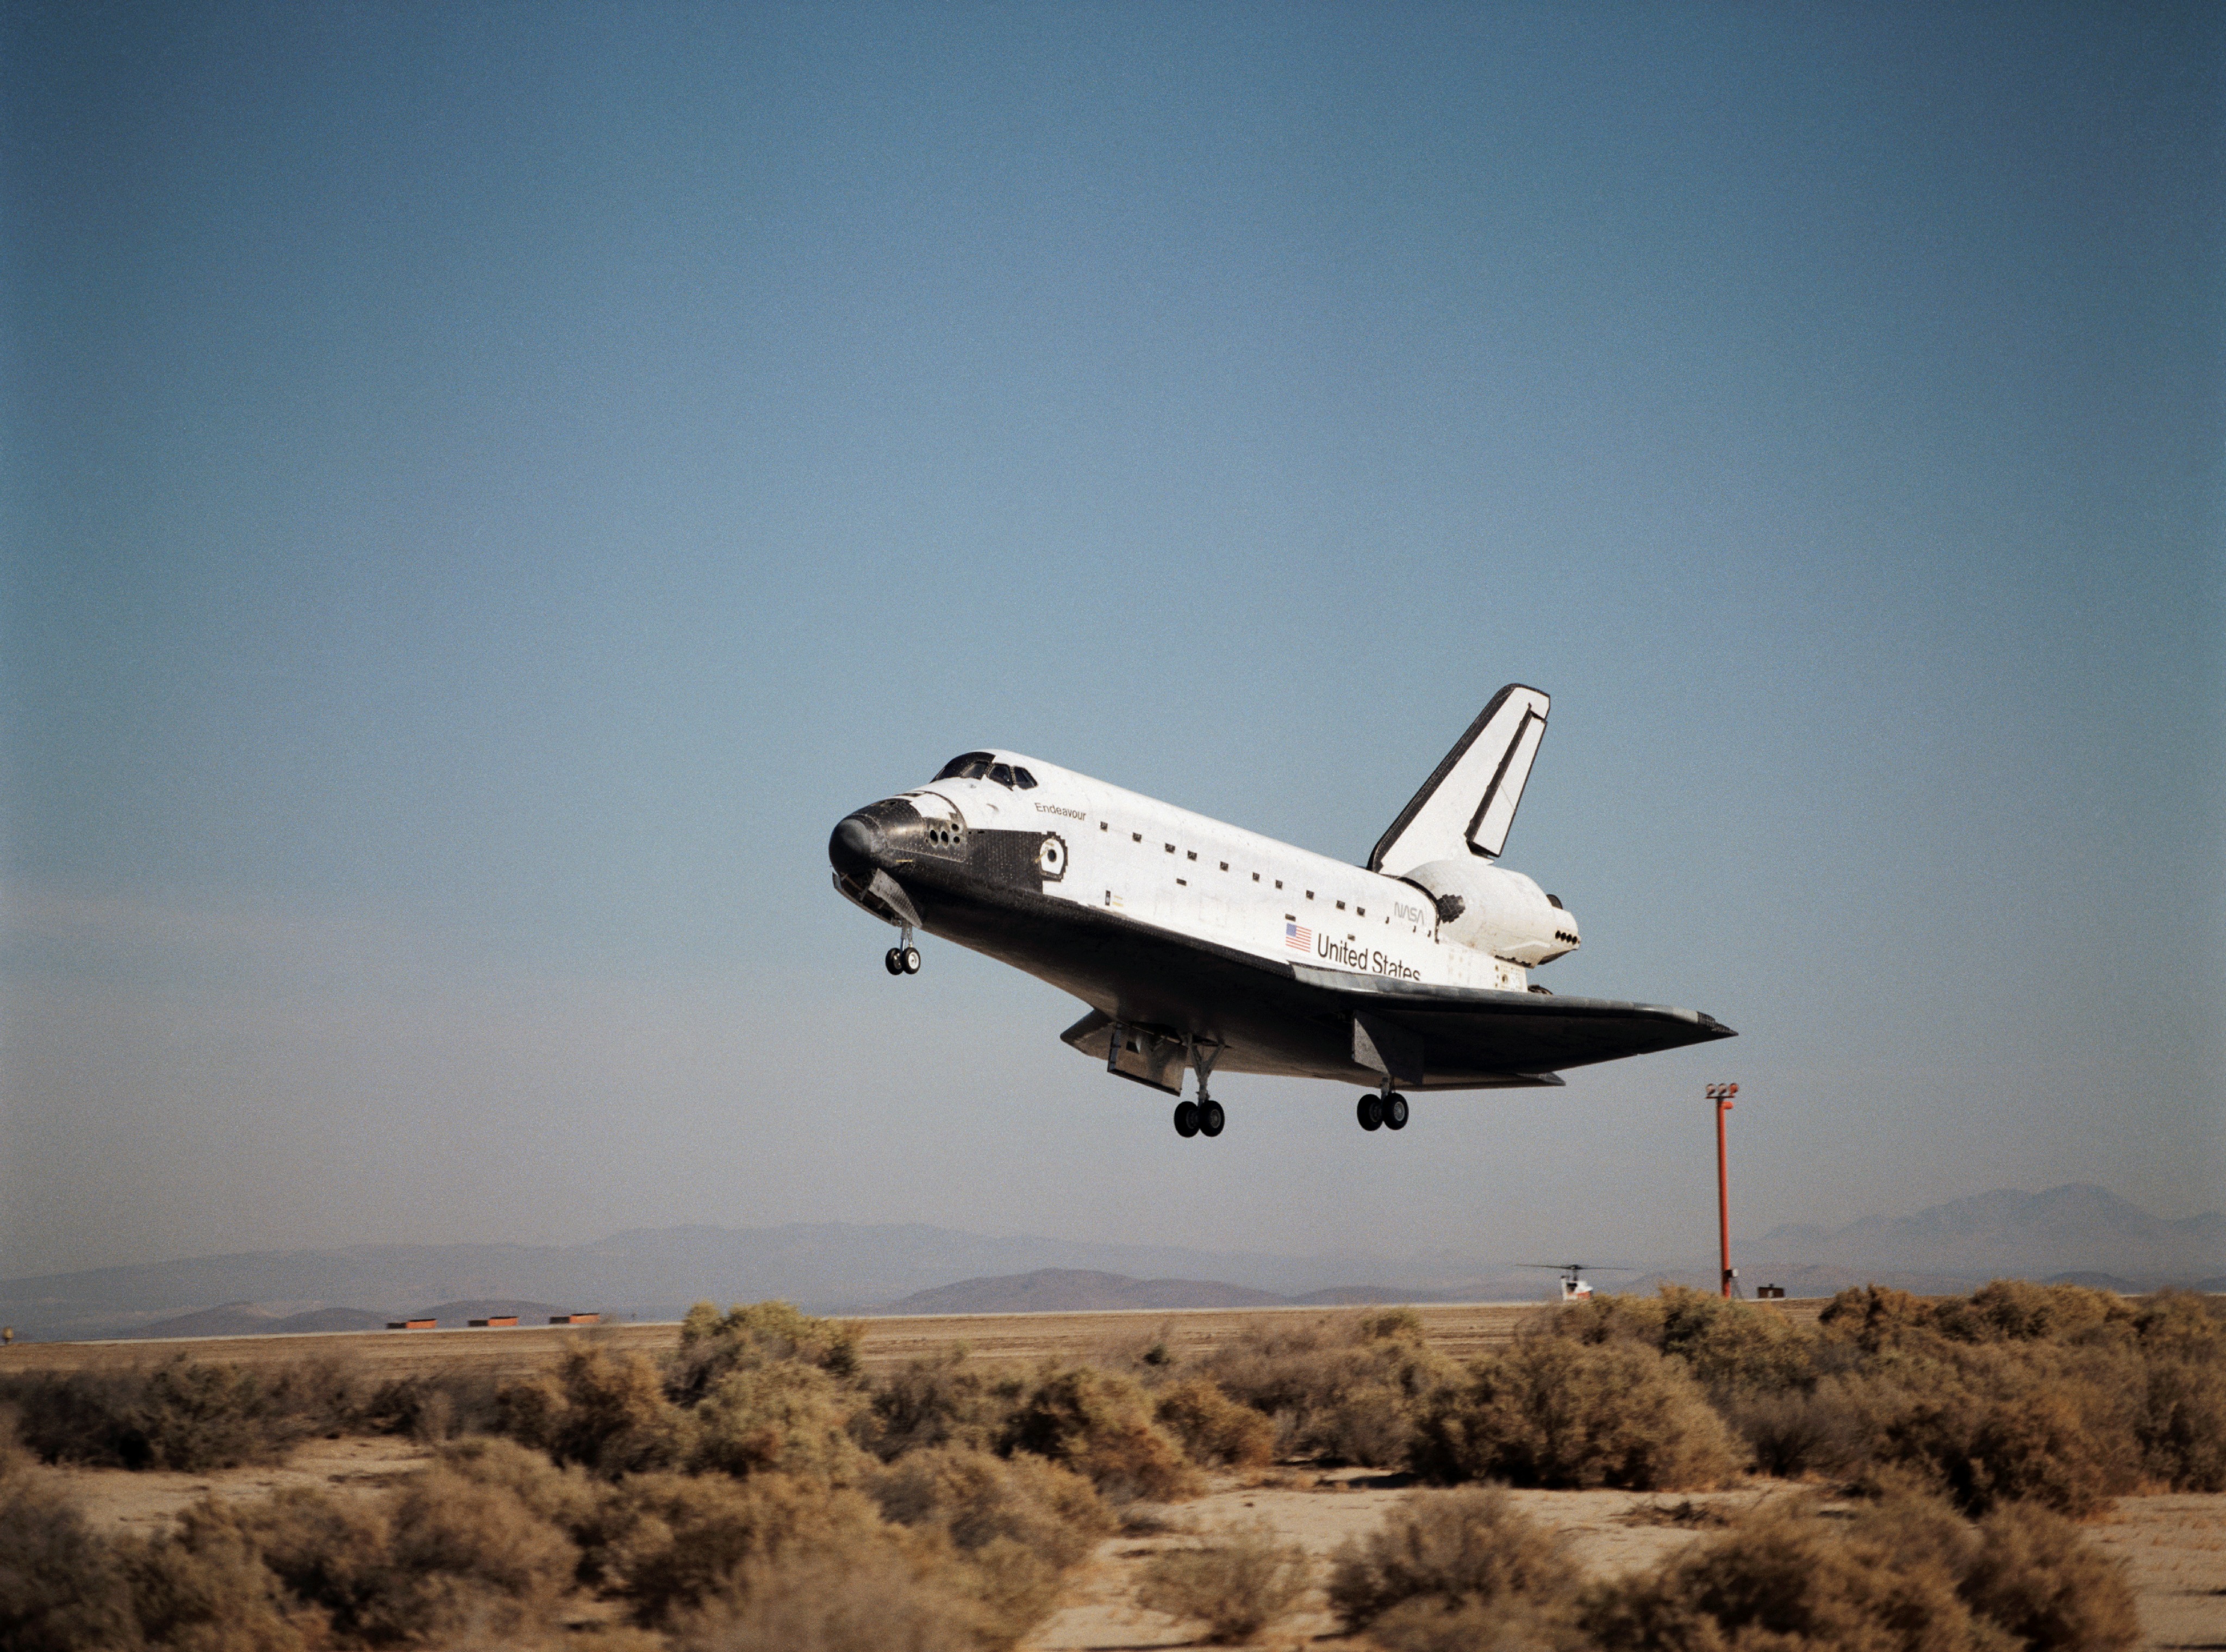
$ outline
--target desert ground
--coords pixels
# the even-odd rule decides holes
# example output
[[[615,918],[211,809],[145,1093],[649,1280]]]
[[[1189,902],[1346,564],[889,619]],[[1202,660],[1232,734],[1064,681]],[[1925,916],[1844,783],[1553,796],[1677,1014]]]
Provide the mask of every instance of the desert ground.
[[[544,1326],[19,1344],[0,1350],[0,1370],[63,1372],[155,1364],[181,1352],[200,1360],[255,1367],[326,1357],[345,1358],[372,1377],[431,1369],[515,1376],[546,1369],[584,1337],[614,1350],[659,1354],[677,1346],[677,1321],[572,1327]],[[1048,1359],[1085,1360],[1112,1346],[1162,1341],[1178,1359],[1204,1353],[1239,1336],[1248,1325],[1285,1317],[1323,1319],[1350,1314],[1350,1308],[1286,1307],[862,1318],[862,1357],[867,1369],[884,1369],[962,1346],[971,1358],[989,1364],[1032,1366]],[[1512,1338],[1519,1324],[1552,1306],[1537,1303],[1428,1304],[1416,1307],[1434,1348],[1457,1359]],[[1797,1325],[1813,1323],[1827,1305],[1825,1299],[1800,1299],[1771,1305]]]
[[[1285,1464],[1262,1472],[1216,1477],[1207,1495],[1175,1506],[1133,1509],[1122,1534],[1106,1540],[1070,1581],[1059,1609],[1025,1644],[1034,1652],[1192,1646],[1194,1629],[1135,1604],[1140,1573],[1152,1554],[1227,1527],[1264,1520],[1283,1541],[1304,1547],[1313,1564],[1317,1590],[1261,1640],[1268,1647],[1358,1648],[1339,1636],[1319,1588],[1336,1547],[1373,1528],[1398,1498],[1417,1494],[1402,1476]],[[264,1364],[333,1356],[359,1363],[367,1375],[399,1375],[434,1365],[508,1375],[543,1369],[582,1338],[652,1353],[676,1345],[677,1325],[660,1325],[22,1345],[0,1351],[0,1369],[60,1371],[154,1363],[181,1351],[207,1361]],[[2226,1652],[2226,1494],[2126,1497],[2087,1528],[2091,1541],[2125,1561],[2138,1596],[2146,1649]],[[1264,1315],[1331,1313],[1306,1308],[868,1318],[862,1348],[868,1365],[882,1368],[963,1344],[973,1358],[1008,1364],[1090,1358],[1107,1350],[1162,1341],[1177,1355],[1196,1354],[1234,1336]],[[417,1471],[430,1457],[427,1446],[394,1439],[342,1439],[308,1442],[284,1465],[193,1475],[58,1467],[36,1471],[66,1484],[96,1522],[151,1532],[200,1497],[256,1498],[292,1484],[369,1496]],[[1520,1505],[1560,1533],[1587,1572],[1602,1577],[1652,1564],[1709,1530],[1711,1512],[1803,1491],[1785,1483],[1758,1481],[1735,1490],[1685,1497],[1615,1491],[1515,1493]],[[1434,1344],[1456,1357],[1508,1338],[1538,1305],[1435,1305],[1419,1309]],[[1822,1301],[1789,1301],[1782,1311],[1806,1321],[1822,1311]]]

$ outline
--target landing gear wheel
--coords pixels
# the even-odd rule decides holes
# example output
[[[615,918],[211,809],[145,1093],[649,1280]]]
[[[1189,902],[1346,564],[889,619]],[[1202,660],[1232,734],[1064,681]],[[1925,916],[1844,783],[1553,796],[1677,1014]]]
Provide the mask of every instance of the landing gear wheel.
[[[1391,1130],[1396,1131],[1405,1128],[1410,1114],[1407,1099],[1402,1094],[1394,1092],[1385,1098],[1383,1104],[1383,1123]]]
[[[1358,1123],[1364,1130],[1374,1131],[1381,1128],[1385,1120],[1381,1097],[1372,1093],[1362,1095],[1357,1105],[1356,1111]]]
[[[906,975],[917,975],[922,968],[922,956],[917,948],[907,946],[900,950],[900,956],[901,972]]]
[[[1225,1120],[1224,1109],[1219,1103],[1209,1100],[1199,1104],[1199,1128],[1201,1134],[1209,1138],[1218,1137],[1222,1132]]]
[[[1186,1100],[1178,1104],[1173,1112],[1173,1123],[1178,1134],[1185,1139],[1189,1139],[1198,1134],[1201,1128],[1199,1108],[1195,1102]]]
[[[892,976],[900,975],[906,972],[901,950],[893,947],[885,954],[885,967]]]

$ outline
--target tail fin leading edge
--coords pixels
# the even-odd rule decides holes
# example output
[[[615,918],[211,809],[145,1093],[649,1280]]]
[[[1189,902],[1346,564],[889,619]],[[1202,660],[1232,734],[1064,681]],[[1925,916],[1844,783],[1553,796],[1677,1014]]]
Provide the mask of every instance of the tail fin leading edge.
[[[1432,861],[1456,858],[1466,852],[1492,859],[1501,853],[1545,730],[1550,696],[1528,686],[1510,683],[1496,694],[1377,844],[1367,864],[1370,870],[1399,873]]]

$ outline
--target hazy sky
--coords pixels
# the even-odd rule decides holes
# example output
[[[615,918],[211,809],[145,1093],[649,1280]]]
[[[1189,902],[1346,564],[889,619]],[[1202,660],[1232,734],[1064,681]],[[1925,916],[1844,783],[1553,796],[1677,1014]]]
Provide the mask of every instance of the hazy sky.
[[[1734,1078],[1735,1226],[1889,1214],[1989,1188],[2092,1179],[2170,1217],[2226,1203],[2226,582],[2221,552],[2221,20],[2206,7],[11,5],[0,26],[5,895],[0,1274],[230,1250],[397,1240],[580,1241],[625,1227],[843,1219],[1271,1250],[1700,1255],[1714,1236],[1708,1079]],[[1223,1139],[1178,1141],[1163,1102],[1056,1042],[1081,1007],[1029,979],[932,939],[917,980],[882,973],[889,934],[829,888],[828,829],[972,745],[1002,744],[1356,861],[1493,689],[1515,679],[1553,694],[1552,725],[1507,852],[1578,914],[1587,946],[1540,977],[1555,989],[1695,1006],[1740,1030],[1737,1043],[1573,1072],[1566,1091],[1421,1097],[1402,1137],[1363,1136],[1343,1087],[1228,1077]]]

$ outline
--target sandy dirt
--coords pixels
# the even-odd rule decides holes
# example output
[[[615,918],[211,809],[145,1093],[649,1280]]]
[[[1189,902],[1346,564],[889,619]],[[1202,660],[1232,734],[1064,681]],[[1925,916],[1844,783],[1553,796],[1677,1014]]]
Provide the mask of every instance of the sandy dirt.
[[[346,1495],[373,1496],[422,1468],[432,1457],[429,1446],[388,1437],[304,1442],[282,1465],[209,1471],[201,1474],[68,1467],[37,1467],[30,1471],[67,1489],[97,1528],[149,1534],[167,1527],[176,1514],[207,1496],[226,1502],[251,1501],[290,1487],[316,1487]]]

